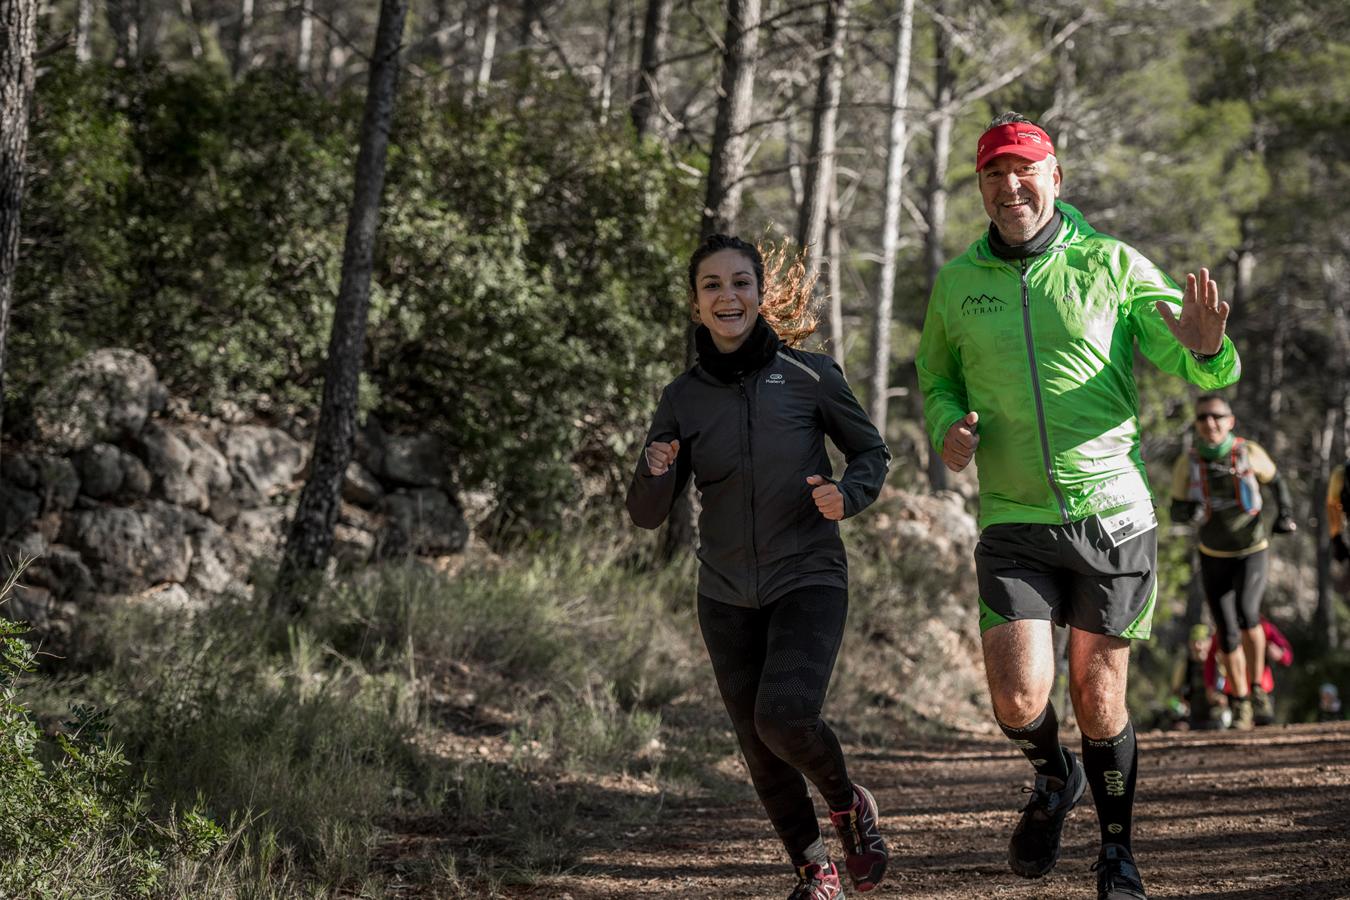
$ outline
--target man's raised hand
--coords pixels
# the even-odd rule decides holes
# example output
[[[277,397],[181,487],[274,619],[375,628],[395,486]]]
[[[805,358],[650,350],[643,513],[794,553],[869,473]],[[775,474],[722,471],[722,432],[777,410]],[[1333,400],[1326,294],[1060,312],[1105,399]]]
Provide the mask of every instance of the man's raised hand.
[[[812,498],[819,511],[826,519],[838,521],[844,517],[844,503],[842,494],[836,484],[831,481],[823,475],[813,475],[806,478],[807,484],[813,487]]]
[[[1196,353],[1203,355],[1214,355],[1221,349],[1230,307],[1228,303],[1219,299],[1218,284],[1209,277],[1209,269],[1201,268],[1198,278],[1193,272],[1187,274],[1180,318],[1176,317],[1168,303],[1160,301],[1155,304],[1166,325],[1181,344]]]
[[[977,431],[978,415],[975,411],[971,411],[963,418],[950,426],[944,440],[941,456],[945,465],[954,472],[960,472],[969,464],[979,443],[979,436]]]
[[[647,464],[652,476],[660,476],[666,473],[674,463],[678,455],[680,443],[677,439],[668,443],[664,442],[654,441],[645,448]]]

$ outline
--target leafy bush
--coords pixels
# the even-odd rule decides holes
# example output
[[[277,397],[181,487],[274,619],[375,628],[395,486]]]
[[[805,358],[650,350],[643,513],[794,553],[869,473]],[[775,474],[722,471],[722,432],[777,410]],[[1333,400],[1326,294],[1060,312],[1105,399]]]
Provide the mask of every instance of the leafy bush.
[[[170,816],[168,825],[159,825],[148,816],[147,791],[130,777],[128,760],[120,749],[105,742],[101,719],[86,709],[77,709],[72,734],[58,734],[54,748],[44,741],[26,706],[16,700],[19,676],[32,671],[35,658],[31,647],[19,637],[26,628],[0,617],[0,772],[5,773],[0,785],[0,896],[27,896],[84,898],[150,896],[160,883],[168,865],[177,856],[195,859],[209,855],[225,841],[225,832],[195,809],[180,818]],[[16,583],[17,571],[0,591],[0,603]]]

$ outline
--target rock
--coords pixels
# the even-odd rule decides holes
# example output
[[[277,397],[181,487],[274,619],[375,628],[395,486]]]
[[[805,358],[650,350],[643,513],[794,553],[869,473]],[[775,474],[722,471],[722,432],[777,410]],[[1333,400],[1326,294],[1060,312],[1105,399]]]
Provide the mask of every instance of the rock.
[[[241,559],[251,561],[259,560],[273,562],[280,560],[286,535],[286,529],[293,511],[293,506],[273,506],[242,510],[229,527],[227,532],[235,551]]]
[[[102,442],[93,444],[76,454],[73,461],[79,476],[82,489],[84,494],[95,499],[104,499],[115,495],[121,488],[124,476],[124,469],[121,450],[111,445]]]
[[[209,507],[209,500],[204,489],[191,476],[192,452],[175,431],[152,422],[145,427],[141,435],[141,445],[146,466],[151,474],[160,496],[169,503],[202,511]]]
[[[83,604],[93,595],[94,587],[93,577],[79,553],[70,547],[59,544],[52,544],[46,548],[44,553],[31,564],[25,573],[24,580],[47,589],[60,602],[66,603]]]
[[[68,458],[57,456],[43,456],[35,458],[39,481],[39,489],[42,499],[43,511],[63,511],[72,508],[80,492],[80,480],[74,465]]]
[[[38,470],[33,458],[27,454],[6,452],[0,460],[0,476],[3,480],[23,489],[34,490],[38,488]]]
[[[375,476],[357,462],[352,462],[346,469],[340,494],[344,500],[362,507],[376,508],[386,493]]]
[[[41,631],[47,627],[53,608],[53,596],[46,588],[30,584],[16,584],[7,601],[0,605],[0,614],[14,621],[27,623],[32,629]]]
[[[382,481],[412,487],[446,487],[448,483],[448,454],[442,440],[431,434],[412,435],[384,435],[382,452],[379,456],[379,468],[373,470]]]
[[[0,538],[8,538],[25,529],[37,519],[41,512],[41,499],[36,493],[21,488],[6,481],[0,481]]]
[[[141,509],[113,507],[76,512],[66,518],[62,532],[63,541],[78,551],[92,572],[100,590],[116,593],[140,591],[160,582],[184,582],[188,577],[193,555],[190,533],[203,529],[203,518],[166,502],[150,501]]]
[[[227,496],[232,483],[229,464],[224,456],[198,429],[180,426],[163,427],[151,422],[141,434],[147,464],[166,501],[202,512],[208,511],[213,501]]]
[[[387,516],[386,528],[380,537],[379,555],[384,557],[408,554],[433,555],[458,552],[464,548],[469,536],[469,529],[459,508],[444,491],[426,488],[396,491],[385,498],[384,508]]]
[[[224,594],[240,580],[242,566],[239,556],[225,529],[215,522],[208,520],[201,524],[200,530],[191,535],[193,554],[186,584],[195,595],[204,596]]]
[[[144,605],[165,612],[179,612],[192,609],[201,605],[182,584],[170,582],[155,585],[145,590],[125,595],[105,598],[111,602],[120,602]]]
[[[234,484],[234,493],[243,506],[257,506],[267,499],[288,488],[305,465],[307,449],[280,429],[249,425],[225,428],[219,435],[219,446],[227,462]]]
[[[376,544],[376,536],[371,532],[354,526],[338,523],[334,529],[334,541],[332,549],[333,556],[341,563],[356,565],[364,564],[370,560],[374,552]]]
[[[162,409],[167,401],[167,393],[159,381],[153,365],[147,358],[130,350],[106,349],[93,352],[79,360],[40,391],[34,401],[34,420],[42,442],[63,452],[76,452],[98,441],[113,442],[136,436],[152,412]]]
[[[147,497],[153,488],[153,478],[148,469],[138,458],[131,454],[121,453],[121,463],[123,468],[122,487],[123,494],[131,498]]]

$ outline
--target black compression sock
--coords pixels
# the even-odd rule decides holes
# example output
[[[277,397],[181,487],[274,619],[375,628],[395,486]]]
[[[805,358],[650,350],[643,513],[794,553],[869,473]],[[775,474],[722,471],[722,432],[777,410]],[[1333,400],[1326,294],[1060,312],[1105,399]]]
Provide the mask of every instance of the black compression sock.
[[[1002,732],[1022,750],[1038,774],[1054,777],[1063,780],[1068,778],[1069,773],[1066,761],[1060,749],[1058,719],[1052,703],[1047,704],[1041,715],[1023,728],[1015,728],[999,723]]]
[[[1116,843],[1128,848],[1131,844],[1132,810],[1135,791],[1138,752],[1134,728],[1131,721],[1118,736],[1102,740],[1093,740],[1084,736],[1082,742],[1083,762],[1096,807],[1103,843]]]

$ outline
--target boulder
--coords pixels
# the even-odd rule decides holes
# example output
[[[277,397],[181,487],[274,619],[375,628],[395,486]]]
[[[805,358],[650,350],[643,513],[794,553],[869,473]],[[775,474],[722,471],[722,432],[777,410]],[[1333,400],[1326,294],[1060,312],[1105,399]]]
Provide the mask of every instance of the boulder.
[[[54,602],[51,592],[45,588],[31,584],[16,584],[7,601],[0,605],[0,614],[14,621],[26,623],[35,630],[42,630],[47,627],[54,607]]]
[[[59,544],[50,544],[44,551],[27,569],[24,576],[25,581],[48,590],[59,603],[85,604],[94,594],[94,583],[92,575],[79,553],[70,547]]]
[[[242,425],[223,429],[218,436],[219,447],[226,459],[234,487],[233,492],[242,506],[259,506],[267,499],[288,489],[306,464],[307,449],[281,430],[258,425]]]
[[[44,455],[34,457],[33,462],[37,472],[38,483],[36,488],[41,498],[43,512],[68,510],[73,506],[80,492],[80,482],[78,474],[73,463],[65,457]]]
[[[36,520],[41,513],[42,504],[39,495],[30,490],[26,490],[6,481],[0,481],[0,538],[8,538],[24,530]]]
[[[140,509],[112,507],[78,511],[66,517],[62,532],[63,542],[74,548],[89,567],[101,591],[116,593],[140,591],[162,582],[182,582],[188,578],[193,555],[191,535],[205,527],[202,517],[174,505],[158,501],[149,501]]]
[[[86,496],[96,499],[103,499],[113,496],[121,489],[124,476],[124,465],[122,459],[122,452],[116,447],[106,443],[95,443],[80,451],[72,458],[79,476],[82,490]]]
[[[165,501],[203,512],[209,511],[213,500],[226,496],[232,483],[229,465],[224,455],[196,428],[168,426],[149,423],[142,433],[141,442],[147,466]]]
[[[245,562],[260,561],[275,562],[279,560],[283,549],[289,522],[294,509],[293,504],[286,506],[269,506],[241,510],[226,531],[238,557]]]
[[[93,352],[79,360],[40,391],[34,401],[34,420],[42,443],[64,453],[76,452],[97,442],[115,442],[135,436],[142,428],[150,414],[164,408],[168,394],[159,381],[153,364],[143,355],[125,349],[106,349]]]
[[[196,532],[191,535],[192,557],[186,584],[194,595],[207,596],[225,593],[242,580],[242,575],[246,574],[245,565],[225,529],[214,521],[206,520]]]
[[[344,564],[359,565],[368,562],[373,556],[377,542],[375,534],[364,529],[339,522],[335,526],[332,553],[337,561]]]
[[[34,458],[24,453],[15,453],[6,451],[0,461],[0,478],[18,487],[28,490],[35,490],[38,486],[39,479],[37,467]]]
[[[432,434],[395,435],[370,430],[372,446],[369,457],[370,470],[383,482],[410,487],[427,487],[446,488],[449,483],[448,453],[441,439]]]
[[[353,460],[348,466],[345,472],[341,492],[342,499],[362,507],[371,508],[377,507],[385,495],[385,491],[373,474]]]
[[[465,547],[469,534],[469,528],[460,509],[444,491],[427,488],[396,491],[385,497],[384,508],[387,519],[385,529],[379,539],[379,555],[385,557],[409,554],[434,555],[459,552]]]

